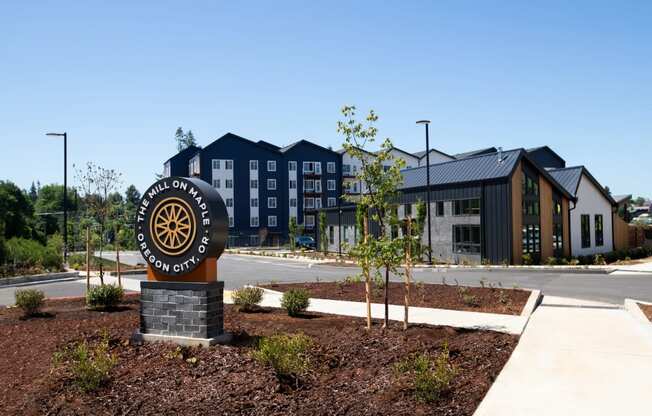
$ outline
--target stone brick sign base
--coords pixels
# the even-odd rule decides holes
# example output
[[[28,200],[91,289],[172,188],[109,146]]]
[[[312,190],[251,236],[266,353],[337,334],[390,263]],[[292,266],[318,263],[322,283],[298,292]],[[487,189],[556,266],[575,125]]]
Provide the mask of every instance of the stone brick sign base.
[[[172,342],[183,345],[202,345],[206,346],[218,343],[225,343],[230,341],[230,334],[225,334],[223,328],[223,296],[224,282],[220,281],[201,283],[141,281],[140,329],[135,335],[136,340]]]

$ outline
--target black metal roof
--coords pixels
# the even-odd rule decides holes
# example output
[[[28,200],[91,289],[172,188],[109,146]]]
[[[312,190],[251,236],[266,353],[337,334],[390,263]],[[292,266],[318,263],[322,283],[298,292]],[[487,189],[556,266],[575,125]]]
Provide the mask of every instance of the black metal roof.
[[[435,148],[431,148],[430,151],[431,152],[436,152],[447,157],[449,157],[454,160],[454,156],[452,156],[446,153]],[[425,157],[426,153],[426,151],[420,151],[413,153],[415,156],[421,159],[422,159]]]
[[[453,155],[456,159],[461,159],[479,155],[494,153],[498,150],[494,147],[487,147],[489,148],[478,149]]]
[[[574,167],[552,169],[547,169],[547,171],[558,183],[564,187],[564,189],[574,197],[577,197],[577,192],[581,176],[584,174],[594,185],[610,203],[612,205],[618,205],[614,199],[589,171],[583,166],[576,166]]]

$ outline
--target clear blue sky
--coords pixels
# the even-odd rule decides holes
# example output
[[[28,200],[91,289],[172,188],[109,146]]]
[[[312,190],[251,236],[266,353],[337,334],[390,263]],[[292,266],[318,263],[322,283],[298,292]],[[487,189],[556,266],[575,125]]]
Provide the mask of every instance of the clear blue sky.
[[[450,154],[484,146],[527,147],[549,144],[571,165],[583,164],[613,192],[652,196],[652,1],[527,1],[457,1],[361,2],[278,2],[244,2],[92,1],[4,2],[0,10],[0,179],[9,179],[26,188],[34,181],[62,183],[62,146],[56,139],[44,137],[45,131],[69,132],[69,162],[80,165],[90,160],[123,172],[125,181],[143,190],[175,150],[173,135],[177,127],[191,128],[203,146],[228,131],[253,139],[264,139],[280,145],[304,138],[338,148],[342,140],[334,130],[342,104],[355,104],[361,109],[374,108],[381,116],[380,133],[407,150],[416,151],[423,148],[423,130],[414,124],[417,119],[430,118],[432,145]]]

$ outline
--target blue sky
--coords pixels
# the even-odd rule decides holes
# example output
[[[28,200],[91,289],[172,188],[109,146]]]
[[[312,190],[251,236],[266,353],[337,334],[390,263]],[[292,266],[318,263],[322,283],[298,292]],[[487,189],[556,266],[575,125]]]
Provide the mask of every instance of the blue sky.
[[[380,133],[408,151],[423,149],[423,130],[413,123],[420,118],[431,118],[431,145],[451,154],[488,145],[508,148],[550,145],[571,165],[583,164],[613,192],[652,196],[650,165],[652,146],[652,1],[509,2],[505,1],[313,2],[270,2],[83,1],[3,2],[0,11],[0,179],[9,179],[26,188],[34,181],[61,182],[61,144],[43,133],[66,130],[69,134],[69,162],[81,165],[90,160],[123,172],[126,185],[133,183],[142,190],[152,182],[162,163],[176,151],[173,136],[176,127],[191,128],[203,146],[228,131],[253,139],[264,139],[280,145],[304,138],[338,148],[342,141],[334,129],[342,104],[356,104],[360,110],[375,109],[380,116]]]

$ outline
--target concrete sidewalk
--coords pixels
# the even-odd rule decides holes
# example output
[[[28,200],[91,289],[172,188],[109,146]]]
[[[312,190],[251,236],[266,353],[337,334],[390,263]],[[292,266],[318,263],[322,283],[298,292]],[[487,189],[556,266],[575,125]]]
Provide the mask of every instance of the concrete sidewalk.
[[[496,416],[503,415],[526,416],[549,415],[618,415],[649,414],[651,410],[650,394],[652,390],[652,333],[641,323],[636,321],[620,306],[562,298],[546,297],[541,305],[534,313],[512,356],[477,410],[474,416]]]

